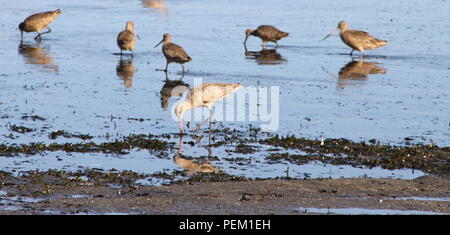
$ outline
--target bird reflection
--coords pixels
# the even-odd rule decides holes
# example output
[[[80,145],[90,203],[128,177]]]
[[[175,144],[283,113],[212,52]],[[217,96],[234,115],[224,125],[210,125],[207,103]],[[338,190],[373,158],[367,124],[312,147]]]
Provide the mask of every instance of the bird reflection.
[[[187,170],[189,175],[191,175],[195,173],[219,173],[221,168],[213,166],[210,162],[208,162],[198,163],[193,160],[183,157],[182,152],[182,141],[183,135],[180,135],[179,148],[177,153],[174,157],[174,162],[179,166]],[[211,154],[210,143],[209,145],[208,143],[208,147],[209,157]],[[209,140],[211,139],[210,137]]]
[[[29,64],[38,65],[43,68],[44,68],[44,71],[54,72],[54,73],[58,74],[59,70],[59,69],[58,65],[55,65],[54,62],[53,58],[49,56],[46,48],[41,47],[41,46],[40,42],[32,43],[23,43],[23,41],[21,41],[18,47],[18,50],[19,54],[23,55],[26,64]]]
[[[116,67],[116,75],[124,81],[125,88],[126,87],[128,88],[132,86],[132,79],[136,71],[136,69],[134,65],[133,64],[132,58],[126,59],[122,59],[122,57],[121,57]]]
[[[162,13],[165,15],[169,14],[168,13],[168,8],[166,7],[165,0],[142,0],[142,4],[145,8],[149,8],[152,10],[150,11]]]
[[[339,71],[338,78],[339,79],[338,84],[339,88],[343,88],[347,85],[354,85],[364,83],[368,79],[368,75],[373,74],[386,74],[386,69],[379,67],[377,62],[365,62],[361,60],[352,61],[348,63]]]
[[[276,49],[269,49],[263,48],[262,50],[258,51],[248,51],[246,46],[244,46],[246,59],[252,60],[256,60],[259,65],[275,65],[280,64],[287,61],[286,59],[282,57],[282,55],[277,52]]]
[[[182,81],[184,75],[183,74],[179,80],[171,80],[168,78],[168,74],[166,71],[165,76],[166,74],[166,79],[164,84],[160,91],[161,99],[161,108],[166,109],[168,108],[169,103],[169,99],[173,97],[178,97],[182,96],[185,91],[189,89],[189,85]]]

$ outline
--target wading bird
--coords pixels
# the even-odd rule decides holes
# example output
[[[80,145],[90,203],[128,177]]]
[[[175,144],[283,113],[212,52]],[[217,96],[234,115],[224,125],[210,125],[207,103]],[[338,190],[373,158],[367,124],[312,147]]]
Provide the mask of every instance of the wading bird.
[[[267,25],[261,25],[255,30],[251,29],[247,29],[245,32],[246,36],[244,43],[244,45],[249,37],[250,36],[254,36],[259,37],[262,41],[262,46],[265,47],[266,42],[271,41],[269,42],[274,42],[278,47],[278,45],[277,41],[289,35],[289,33],[284,32],[280,30],[273,26]]]
[[[352,30],[348,29],[348,24],[344,21],[340,21],[336,29],[331,32],[324,38],[321,40],[324,40],[339,30],[340,30],[340,36],[343,42],[348,46],[352,48],[350,55],[352,55],[354,50],[358,50],[364,55],[364,50],[371,50],[385,45],[388,43],[387,41],[378,39],[372,36],[368,33],[363,31],[356,30]]]
[[[199,107],[205,107],[208,109],[209,113],[208,117],[199,124],[194,130],[195,131],[199,129],[202,124],[211,119],[212,115],[212,108],[215,103],[241,88],[243,86],[238,83],[204,83],[190,89],[186,94],[184,98],[175,106],[175,113],[179,120],[180,128],[180,132],[183,133],[183,126],[182,121],[185,111]]]
[[[184,68],[183,64],[192,60],[191,58],[185,51],[182,47],[176,44],[171,42],[171,35],[167,33],[165,33],[161,42],[158,43],[155,47],[155,48],[163,42],[162,51],[166,59],[166,66],[164,70],[163,71],[167,72],[168,66],[169,64],[173,62],[178,63],[182,66],[182,70],[184,74]]]
[[[23,38],[23,32],[37,32],[38,34],[34,39],[36,40],[41,39],[41,35],[52,32],[50,28],[48,28],[48,24],[49,24],[53,21],[61,14],[61,9],[56,9],[58,10],[38,13],[32,15],[28,17],[21,23],[20,23],[18,27],[21,33],[21,41]],[[41,33],[40,32],[40,31],[45,28],[49,29],[48,30],[48,31]]]
[[[117,39],[117,43],[121,51],[121,56],[123,50],[131,51],[131,55],[133,56],[133,52],[136,42],[136,36],[135,31],[134,24],[132,21],[128,21],[126,24],[125,30],[121,31],[118,35]]]

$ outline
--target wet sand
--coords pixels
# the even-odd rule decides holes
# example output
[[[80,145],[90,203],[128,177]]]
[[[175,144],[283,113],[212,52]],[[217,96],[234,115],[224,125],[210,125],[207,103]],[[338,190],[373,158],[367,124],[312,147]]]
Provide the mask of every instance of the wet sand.
[[[230,182],[182,182],[168,186],[140,186],[133,184],[119,188],[109,186],[111,177],[104,175],[97,175],[93,181],[81,182],[76,179],[70,179],[55,172],[48,172],[19,177],[2,176],[2,185],[0,189],[0,214],[296,214],[331,214],[332,209],[344,209],[338,214],[349,214],[358,207],[359,213],[364,214],[374,213],[379,214],[450,214],[450,178],[427,176],[412,180],[360,178],[352,179],[313,179],[305,180],[283,179]],[[132,174],[124,173],[115,180],[123,183],[134,178]],[[320,213],[313,209],[323,209]]]

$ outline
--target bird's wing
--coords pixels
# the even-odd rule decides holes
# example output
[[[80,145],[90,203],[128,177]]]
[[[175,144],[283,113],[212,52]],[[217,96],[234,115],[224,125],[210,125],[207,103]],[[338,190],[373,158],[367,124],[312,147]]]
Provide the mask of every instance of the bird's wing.
[[[170,58],[177,59],[185,60],[189,60],[190,58],[187,53],[186,53],[182,47],[174,43],[169,43],[165,45],[164,46],[164,51],[166,55]]]
[[[47,11],[49,12],[43,12],[34,14],[30,16],[26,19],[25,20],[27,24],[41,26],[39,27],[45,26],[52,22],[58,15],[51,11]]]
[[[349,30],[348,33],[351,36],[347,39],[351,42],[358,43],[365,45],[367,47],[371,45],[378,45],[381,40],[377,39],[366,32],[357,30]]]
[[[280,31],[276,28],[272,26],[268,25],[262,25],[262,26],[257,27],[258,33],[262,38],[276,38],[278,35]]]

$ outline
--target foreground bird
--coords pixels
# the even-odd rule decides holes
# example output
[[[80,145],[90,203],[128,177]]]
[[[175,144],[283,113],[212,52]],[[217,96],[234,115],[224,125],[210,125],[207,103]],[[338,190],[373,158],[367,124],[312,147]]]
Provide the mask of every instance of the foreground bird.
[[[198,130],[202,124],[211,119],[212,115],[212,106],[218,101],[233,93],[243,86],[238,83],[204,83],[190,89],[185,96],[185,98],[175,106],[175,113],[179,120],[180,127],[180,131],[183,132],[183,128],[182,121],[185,111],[199,107],[204,107],[208,108],[209,113],[208,117],[199,124],[194,130]]]
[[[56,9],[58,10],[38,13],[32,15],[28,17],[21,23],[20,23],[18,27],[21,33],[21,39],[23,39],[23,32],[37,32],[38,34],[34,39],[36,40],[41,39],[41,35],[52,32],[50,28],[48,28],[48,24],[49,24],[53,21],[61,14],[61,9]],[[41,33],[40,32],[40,31],[45,28],[49,29],[48,30],[48,31]]]
[[[348,46],[352,48],[350,55],[356,50],[360,51],[364,56],[364,50],[371,50],[385,45],[388,43],[387,41],[378,39],[372,36],[368,33],[363,31],[356,30],[352,30],[348,29],[348,24],[344,21],[340,21],[336,29],[329,33],[323,40],[324,40],[336,32],[336,31],[340,30],[340,36],[343,42]]]
[[[135,31],[134,24],[132,21],[128,21],[126,24],[125,30],[121,31],[118,35],[117,39],[117,43],[121,51],[121,56],[123,50],[131,51],[131,55],[133,56],[133,52],[136,42],[136,36]]]
[[[173,62],[178,63],[182,66],[182,70],[184,74],[184,68],[183,64],[192,60],[182,47],[176,44],[171,42],[171,35],[167,33],[165,33],[161,42],[158,43],[155,47],[155,48],[162,43],[163,43],[162,51],[166,59],[166,66],[164,71],[167,72],[168,66],[169,64]]]
[[[261,25],[255,30],[251,29],[247,29],[245,32],[246,36],[244,43],[245,45],[249,36],[254,36],[259,37],[262,41],[262,46],[265,47],[266,42],[271,41],[269,42],[274,42],[278,47],[278,45],[277,41],[283,38],[288,36],[290,34],[279,30],[275,26],[266,25]]]

